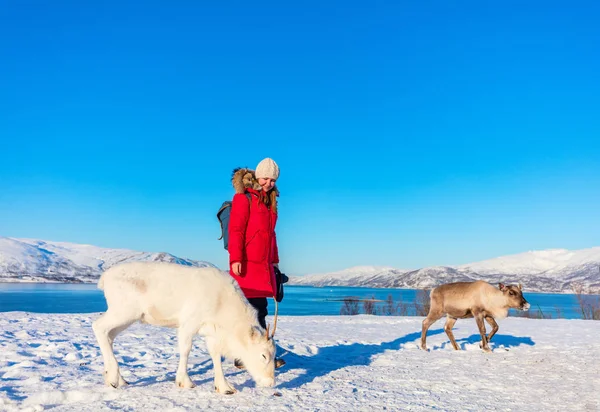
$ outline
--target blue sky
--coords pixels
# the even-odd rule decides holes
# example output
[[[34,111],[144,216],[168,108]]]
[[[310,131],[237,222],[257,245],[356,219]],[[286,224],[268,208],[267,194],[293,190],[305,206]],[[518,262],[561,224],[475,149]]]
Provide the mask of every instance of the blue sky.
[[[291,274],[326,272],[358,265],[387,265],[400,268],[460,264],[528,250],[600,246],[600,26],[600,6],[595,2],[405,2],[229,2],[218,5],[199,2],[26,2],[8,1],[0,7],[0,235],[93,244],[106,247],[165,252],[224,265],[228,256],[221,246],[215,213],[222,201],[232,196],[229,175],[235,166],[254,166],[264,157],[272,157],[281,165],[279,239],[283,270]]]

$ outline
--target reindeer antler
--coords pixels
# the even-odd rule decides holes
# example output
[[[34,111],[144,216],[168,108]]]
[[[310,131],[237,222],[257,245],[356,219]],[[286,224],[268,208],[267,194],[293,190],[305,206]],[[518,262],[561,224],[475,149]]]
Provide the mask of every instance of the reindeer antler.
[[[277,325],[278,311],[278,303],[275,299],[275,308],[274,323],[273,327],[272,334],[269,334],[270,325],[267,325],[265,333],[266,338],[269,339],[273,339],[273,337],[274,337]]]
[[[278,311],[278,303],[276,299],[274,299],[275,303],[275,307],[274,324],[272,333],[270,337],[271,339],[274,337],[277,325]],[[267,336],[268,334],[268,327],[267,329]]]

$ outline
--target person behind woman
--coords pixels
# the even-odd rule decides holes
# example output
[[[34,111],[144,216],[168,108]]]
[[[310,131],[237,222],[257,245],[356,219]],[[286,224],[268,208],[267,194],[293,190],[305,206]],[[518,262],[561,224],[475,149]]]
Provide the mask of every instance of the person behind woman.
[[[235,192],[232,203],[228,229],[229,233],[228,247],[230,268],[230,273],[239,285],[249,302],[258,311],[258,320],[261,326],[266,329],[266,317],[268,313],[267,304],[267,297],[275,296],[277,289],[274,267],[278,267],[279,259],[275,228],[277,220],[277,203],[278,191],[275,184],[279,176],[279,168],[276,162],[269,158],[265,158],[257,166],[255,171],[244,168],[235,169],[232,178],[232,182]],[[276,368],[283,366],[286,362],[282,359],[276,357],[275,364]],[[239,368],[243,368],[242,362],[236,359],[234,364]]]

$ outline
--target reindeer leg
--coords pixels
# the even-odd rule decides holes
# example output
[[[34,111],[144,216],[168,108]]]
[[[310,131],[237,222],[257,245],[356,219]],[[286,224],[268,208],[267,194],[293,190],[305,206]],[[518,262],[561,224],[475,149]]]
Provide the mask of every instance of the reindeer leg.
[[[188,330],[183,326],[178,329],[178,341],[180,358],[178,368],[176,374],[176,386],[183,388],[193,388],[196,386],[191,380],[187,372],[187,365],[189,356],[192,346],[194,332]]]
[[[437,311],[433,312],[430,311],[427,317],[423,320],[422,324],[421,345],[421,350],[427,350],[426,341],[426,337],[429,327],[443,316],[443,313]]]
[[[489,343],[494,335],[495,335],[499,328],[494,318],[488,315],[488,316],[485,317],[485,320],[489,323],[492,328],[492,330],[491,331],[487,337],[487,342]]]
[[[489,348],[486,336],[486,332],[483,313],[479,312],[478,313],[474,313],[474,315],[477,325],[479,329],[482,340],[482,349],[486,352],[491,352],[491,349]]]
[[[119,369],[118,363],[114,355],[113,348],[114,340],[118,334],[127,328],[138,318],[138,314],[123,312],[118,312],[109,308],[105,314],[92,323],[92,328],[97,339],[104,361],[104,380],[106,385],[115,388],[128,384],[121,376]]]
[[[446,333],[449,338],[451,343],[455,350],[460,350],[460,348],[457,344],[455,338],[453,334],[452,329],[457,320],[457,318],[452,318],[454,317],[447,316],[446,325],[445,323],[444,329]]]
[[[217,342],[214,337],[206,336],[205,339],[209,353],[212,359],[214,371],[214,384],[216,392],[229,395],[235,393],[236,389],[231,385],[227,381],[224,376],[223,369],[222,370],[221,352]]]

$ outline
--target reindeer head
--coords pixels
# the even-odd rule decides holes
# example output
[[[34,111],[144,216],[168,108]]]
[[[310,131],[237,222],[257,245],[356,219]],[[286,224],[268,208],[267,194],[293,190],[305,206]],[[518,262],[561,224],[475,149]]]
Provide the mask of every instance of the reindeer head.
[[[266,387],[270,387],[274,386],[275,382],[274,374],[275,366],[274,362],[276,350],[274,341],[269,333],[268,327],[266,331],[257,326],[251,327],[247,342],[245,353],[240,357],[246,368],[256,382],[258,386]]]
[[[527,310],[530,308],[530,304],[524,299],[522,292],[522,284],[514,285],[506,285],[500,282],[499,287],[500,291],[502,291],[508,303],[508,307],[523,310]]]

